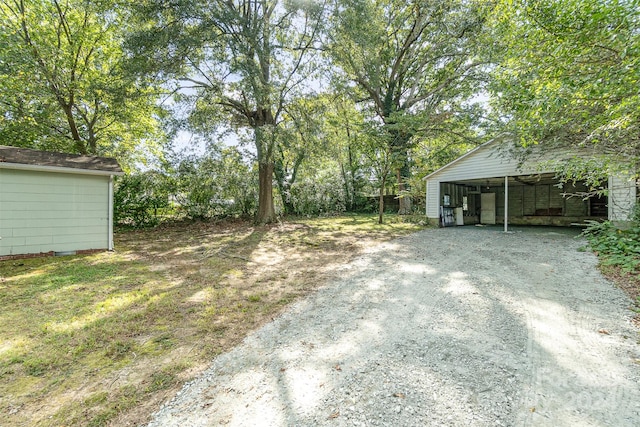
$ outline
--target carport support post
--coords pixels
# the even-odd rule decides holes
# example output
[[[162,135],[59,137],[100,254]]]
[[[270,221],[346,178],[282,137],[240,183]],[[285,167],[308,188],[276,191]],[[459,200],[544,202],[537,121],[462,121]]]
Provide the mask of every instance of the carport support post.
[[[508,187],[509,189],[508,182],[508,176],[505,176],[505,187],[504,208],[504,233],[508,232]]]

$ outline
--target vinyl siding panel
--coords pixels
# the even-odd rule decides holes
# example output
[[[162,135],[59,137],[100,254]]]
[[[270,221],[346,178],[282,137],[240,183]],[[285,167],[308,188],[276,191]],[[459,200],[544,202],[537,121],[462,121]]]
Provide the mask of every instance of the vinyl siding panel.
[[[46,172],[0,169],[0,256],[57,251],[67,251],[108,248],[109,217],[108,210],[108,176],[101,176]]]
[[[608,198],[609,202],[608,209],[608,215],[610,220],[615,221],[629,221],[636,201],[636,184],[634,180],[627,177],[613,176],[609,178],[608,186],[609,190]]]
[[[427,183],[426,206],[426,213],[428,218],[435,219],[439,218],[440,194],[440,181],[436,180],[428,180]]]
[[[468,156],[433,174],[429,179],[437,179],[442,182],[501,177],[508,175],[511,176],[555,172],[551,161],[561,161],[572,156],[565,150],[557,150],[551,153],[532,155],[528,161],[521,165],[504,151],[499,148],[498,144],[494,143],[482,146]]]

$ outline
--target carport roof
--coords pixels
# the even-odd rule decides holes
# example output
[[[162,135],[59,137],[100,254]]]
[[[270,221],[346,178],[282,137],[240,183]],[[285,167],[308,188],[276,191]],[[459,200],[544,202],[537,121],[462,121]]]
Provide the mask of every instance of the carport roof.
[[[504,176],[515,177],[530,177],[526,180],[539,181],[542,175],[547,180],[558,171],[563,163],[570,159],[581,155],[573,149],[559,148],[541,150],[537,147],[529,147],[527,156],[521,158],[516,152],[517,147],[510,144],[506,137],[498,137],[478,146],[425,177],[425,181],[436,180],[442,182],[460,182],[481,184],[489,180],[504,181]]]
[[[461,156],[457,158],[433,172],[424,177],[423,180],[427,180],[445,170],[449,168],[455,164],[472,155],[483,148],[496,142],[496,138],[491,140],[476,147]]]
[[[92,156],[44,151],[8,146],[0,146],[0,168],[42,170],[59,171],[94,174],[122,175],[123,172],[116,159],[106,157]]]

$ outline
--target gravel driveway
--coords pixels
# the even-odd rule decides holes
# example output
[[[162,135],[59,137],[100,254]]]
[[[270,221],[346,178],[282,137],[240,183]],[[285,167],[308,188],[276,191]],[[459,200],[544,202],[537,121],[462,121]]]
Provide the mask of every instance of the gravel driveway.
[[[247,338],[241,346],[215,359],[206,374],[186,385],[179,395],[156,413],[150,426],[508,426],[640,426],[640,347],[638,330],[631,325],[630,300],[596,271],[596,257],[578,249],[586,243],[565,231],[547,228],[523,228],[507,234],[495,228],[461,227],[425,231],[375,247],[337,272],[329,284]]]

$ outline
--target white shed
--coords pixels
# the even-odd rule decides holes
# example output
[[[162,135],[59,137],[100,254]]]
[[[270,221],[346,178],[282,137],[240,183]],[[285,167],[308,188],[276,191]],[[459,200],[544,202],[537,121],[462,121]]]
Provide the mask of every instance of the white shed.
[[[78,253],[113,249],[113,177],[123,173],[116,159],[48,152],[0,145],[0,259],[47,255],[59,253]]]
[[[521,225],[568,225],[590,219],[608,219],[616,221],[627,221],[636,202],[637,184],[634,179],[612,177],[608,178],[608,196],[594,197],[584,200],[580,197],[566,197],[570,195],[588,191],[584,183],[568,184],[560,183],[556,176],[561,164],[572,158],[584,158],[589,155],[564,149],[551,152],[535,151],[522,163],[507,150],[500,140],[492,140],[470,151],[447,165],[425,177],[426,183],[426,217],[443,225],[482,224],[504,224],[506,230],[508,224]]]

